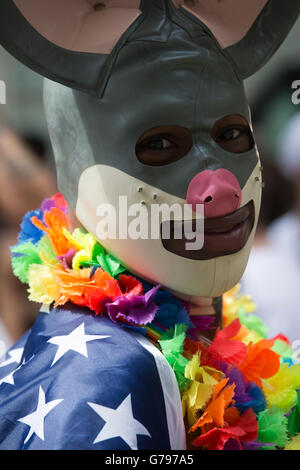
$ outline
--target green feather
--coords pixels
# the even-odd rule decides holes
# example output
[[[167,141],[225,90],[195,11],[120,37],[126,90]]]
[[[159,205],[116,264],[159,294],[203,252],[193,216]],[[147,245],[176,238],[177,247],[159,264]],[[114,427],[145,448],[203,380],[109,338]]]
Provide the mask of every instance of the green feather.
[[[182,324],[176,324],[175,328],[171,328],[162,334],[162,338],[159,342],[162,352],[165,357],[174,371],[178,382],[179,387],[181,394],[186,389],[190,382],[190,380],[185,377],[185,369],[188,361],[182,354],[184,347],[185,333],[188,325]]]
[[[300,391],[298,391],[298,398],[297,403],[290,414],[288,418],[288,431],[290,435],[294,436],[298,434],[300,434]]]
[[[19,278],[21,282],[26,283],[28,282],[28,273],[29,269],[32,264],[42,264],[42,261],[39,255],[39,251],[37,246],[30,242],[27,242],[16,246],[11,249],[12,254],[17,256],[12,256],[12,266],[14,274]]]
[[[272,407],[274,408],[264,410],[258,414],[258,424],[259,428],[258,433],[258,440],[264,443],[271,443],[281,448],[285,446],[288,441],[288,437],[287,428],[288,421],[284,414],[281,410],[276,407]]]
[[[243,309],[239,309],[238,316],[242,325],[246,327],[251,331],[255,332],[263,338],[267,338],[267,328],[259,317],[253,314],[248,314],[248,315],[244,313]]]

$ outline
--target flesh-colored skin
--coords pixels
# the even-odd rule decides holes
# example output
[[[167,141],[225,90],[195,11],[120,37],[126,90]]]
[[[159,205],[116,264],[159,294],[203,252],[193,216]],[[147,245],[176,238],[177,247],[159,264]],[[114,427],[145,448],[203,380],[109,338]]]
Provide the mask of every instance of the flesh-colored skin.
[[[139,8],[140,0],[106,0],[102,2],[107,6],[103,9],[95,11],[94,5],[100,2],[96,0],[50,0],[14,0],[14,2],[34,28],[42,35],[55,44],[64,48],[81,52],[110,53],[120,37],[130,25],[140,14]],[[191,1],[173,0],[175,7],[182,7],[202,21],[214,34],[223,49],[236,43],[243,38],[267,2],[267,0],[235,0],[217,1],[197,0]]]
[[[95,0],[47,0],[14,0],[14,2],[26,18],[39,33],[55,44],[66,49],[82,52],[100,53],[109,54],[120,38],[130,25],[140,14],[139,8],[140,0],[107,0],[103,2],[107,7],[102,10],[95,11],[93,5],[101,2]]]
[[[258,218],[261,196],[261,171],[258,163],[243,189],[241,207],[253,199],[255,207],[255,223],[247,243],[242,250],[232,255],[222,256],[211,260],[197,261],[184,258],[174,254],[164,249],[160,239],[143,239],[133,240],[129,238],[124,240],[104,239],[99,240],[104,246],[109,251],[122,261],[135,274],[155,283],[159,283],[171,290],[180,297],[195,304],[202,303],[201,297],[217,297],[230,289],[240,280],[248,260]],[[86,169],[82,174],[79,180],[76,215],[82,225],[96,236],[97,228],[100,218],[96,216],[98,204],[109,203],[118,208],[118,195],[128,195],[128,205],[144,201],[148,209],[153,202],[153,194],[157,195],[155,203],[165,203],[169,204],[178,203],[182,206],[186,201],[157,189],[117,169],[103,165],[96,165]],[[137,190],[142,187],[142,191]]]
[[[268,0],[228,0],[218,1],[196,0],[192,1],[176,0],[172,0],[176,7],[182,7],[202,21],[214,34],[222,48],[228,47],[236,43],[244,37],[259,14],[266,4]]]

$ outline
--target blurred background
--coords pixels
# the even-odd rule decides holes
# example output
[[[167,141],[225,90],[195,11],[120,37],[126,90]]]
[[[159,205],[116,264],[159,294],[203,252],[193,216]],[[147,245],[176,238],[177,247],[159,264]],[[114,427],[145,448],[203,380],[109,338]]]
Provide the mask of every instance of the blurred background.
[[[300,339],[300,257],[300,105],[292,103],[292,83],[300,79],[300,22],[299,20],[284,44],[270,62],[253,77],[246,82],[246,90],[252,111],[254,132],[262,161],[264,183],[262,206],[258,229],[248,266],[241,282],[242,291],[251,295],[257,305],[257,313],[269,327],[269,338],[281,332],[292,340]],[[13,276],[10,265],[9,247],[16,243],[20,223],[25,212],[39,207],[42,200],[56,192],[55,169],[42,105],[42,79],[12,58],[4,49],[0,48],[0,79],[6,83],[6,104],[0,104],[0,328],[0,339],[9,347],[30,327],[37,314],[39,306],[27,301],[26,288]]]
[[[40,306],[27,300],[26,286],[20,283],[13,274],[11,268],[9,247],[16,244],[20,223],[24,214],[30,210],[38,208],[45,197],[49,197],[56,192],[55,170],[43,112],[42,99],[42,79],[12,58],[4,49],[0,47],[0,79],[6,83],[6,104],[0,104],[0,260],[0,341],[5,342],[6,349],[19,339],[31,326],[38,312]]]

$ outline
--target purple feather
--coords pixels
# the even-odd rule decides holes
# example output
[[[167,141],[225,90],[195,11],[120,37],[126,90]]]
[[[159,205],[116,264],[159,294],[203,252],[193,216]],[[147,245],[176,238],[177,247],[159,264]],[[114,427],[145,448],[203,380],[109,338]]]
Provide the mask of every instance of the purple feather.
[[[49,210],[53,207],[56,207],[55,201],[53,199],[49,198],[43,201],[41,206],[41,210],[44,212],[51,211]]]
[[[236,368],[231,368],[233,369],[226,371],[226,375],[229,379],[229,384],[235,384],[235,393],[234,397],[235,401],[239,403],[243,403],[248,402],[252,400],[252,397],[247,393],[248,389],[247,384],[241,372]]]
[[[215,321],[215,317],[212,315],[197,315],[199,316],[193,315],[195,316],[191,316],[190,318],[193,324],[194,324],[198,331],[205,331],[210,330],[215,328],[210,325]]]
[[[143,295],[123,295],[116,299],[114,302],[106,304],[108,314],[112,321],[116,322],[118,320],[125,320],[129,323],[135,325],[145,325],[152,322],[158,310],[158,308],[153,299],[159,287],[158,285]]]
[[[72,247],[66,254],[57,257],[59,261],[60,261],[64,268],[72,268],[72,262],[74,255],[75,257],[76,252]]]

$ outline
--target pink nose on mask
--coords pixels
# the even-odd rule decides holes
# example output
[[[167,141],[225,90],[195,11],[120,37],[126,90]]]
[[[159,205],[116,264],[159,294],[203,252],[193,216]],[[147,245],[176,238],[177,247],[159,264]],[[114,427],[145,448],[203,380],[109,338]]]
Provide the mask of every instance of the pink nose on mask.
[[[194,210],[196,210],[196,204],[204,204],[204,216],[208,218],[223,216],[233,212],[238,209],[241,203],[241,189],[237,179],[229,170],[223,169],[219,169],[215,171],[211,170],[205,170],[197,174],[190,182],[187,192],[187,203],[192,205]]]

